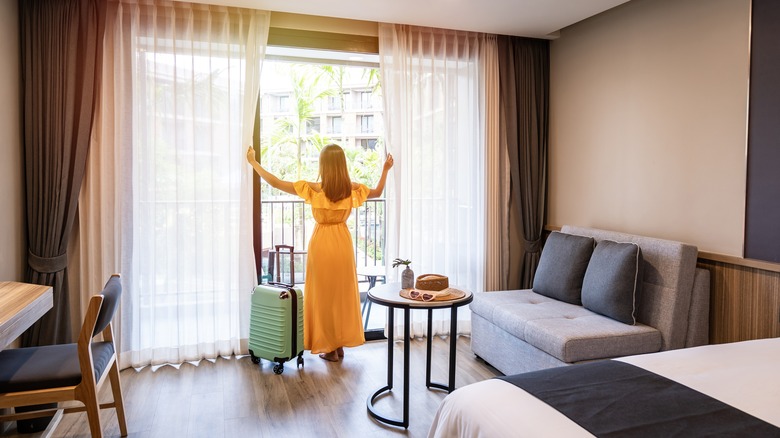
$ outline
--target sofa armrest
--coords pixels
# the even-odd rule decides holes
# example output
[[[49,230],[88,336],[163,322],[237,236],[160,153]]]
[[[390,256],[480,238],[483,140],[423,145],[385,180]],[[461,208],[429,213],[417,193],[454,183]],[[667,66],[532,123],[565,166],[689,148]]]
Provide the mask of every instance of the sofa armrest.
[[[695,274],[689,311],[688,326],[685,347],[691,347],[709,344],[709,330],[710,290],[710,273],[707,269],[697,268]]]

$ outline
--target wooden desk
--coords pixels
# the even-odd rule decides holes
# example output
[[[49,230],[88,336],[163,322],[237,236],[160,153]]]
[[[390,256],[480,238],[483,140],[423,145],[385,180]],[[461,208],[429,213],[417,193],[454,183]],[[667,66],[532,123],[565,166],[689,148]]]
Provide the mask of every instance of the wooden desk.
[[[53,292],[52,287],[25,283],[5,281],[0,283],[0,349],[4,348],[18,337],[37,320],[53,307]]]

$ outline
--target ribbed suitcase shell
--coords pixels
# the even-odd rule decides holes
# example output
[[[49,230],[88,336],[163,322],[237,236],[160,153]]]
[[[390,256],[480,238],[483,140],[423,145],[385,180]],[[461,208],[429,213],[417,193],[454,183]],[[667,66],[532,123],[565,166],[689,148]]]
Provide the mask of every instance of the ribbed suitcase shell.
[[[283,363],[298,356],[297,366],[303,365],[303,293],[299,287],[293,288],[297,302],[297,314],[293,316],[293,298],[289,288],[282,285],[271,285],[261,284],[254,288],[251,299],[250,324],[248,347],[253,363],[260,363],[260,358],[277,362],[273,369],[276,374],[282,374],[284,367]],[[293,329],[297,332],[293,341]],[[297,329],[292,325],[297,321]]]

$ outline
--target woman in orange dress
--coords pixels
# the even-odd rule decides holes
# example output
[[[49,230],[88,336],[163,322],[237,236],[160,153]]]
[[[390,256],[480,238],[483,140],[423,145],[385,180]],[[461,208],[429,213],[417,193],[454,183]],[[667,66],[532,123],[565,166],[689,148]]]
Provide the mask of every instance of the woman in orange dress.
[[[355,347],[365,342],[362,324],[353,244],[346,222],[353,208],[359,207],[368,199],[380,197],[383,192],[387,174],[393,163],[392,155],[388,154],[378,183],[373,190],[364,185],[352,182],[349,176],[345,154],[341,147],[331,144],[322,149],[319,160],[319,183],[303,181],[292,182],[281,180],[266,170],[256,161],[254,149],[250,147],[247,153],[247,159],[257,173],[274,188],[301,197],[311,206],[316,225],[309,243],[304,298],[304,347],[324,359],[335,362],[341,360],[344,355],[343,347]]]

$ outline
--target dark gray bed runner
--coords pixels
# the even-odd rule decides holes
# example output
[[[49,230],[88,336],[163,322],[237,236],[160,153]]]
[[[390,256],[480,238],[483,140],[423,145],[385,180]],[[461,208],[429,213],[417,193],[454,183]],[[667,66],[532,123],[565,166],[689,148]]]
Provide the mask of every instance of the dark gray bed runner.
[[[780,437],[780,428],[681,384],[633,365],[618,361],[607,361],[549,369],[499,378],[517,386],[559,411],[597,437],[705,437],[719,436],[742,437]]]

